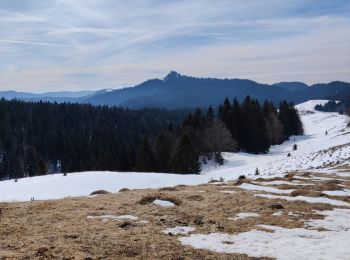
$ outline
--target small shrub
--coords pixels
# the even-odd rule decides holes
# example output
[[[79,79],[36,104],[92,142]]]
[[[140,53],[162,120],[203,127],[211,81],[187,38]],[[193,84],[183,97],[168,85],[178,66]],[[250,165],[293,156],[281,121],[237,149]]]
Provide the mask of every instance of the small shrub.
[[[162,187],[164,188],[160,188],[159,191],[178,191],[178,189],[174,187]]]
[[[67,173],[65,172],[64,171],[63,176],[67,176]]]
[[[219,165],[223,165],[224,164],[224,160],[221,154],[222,153],[215,153],[215,160]]]
[[[284,206],[280,204],[273,204],[269,207],[272,209],[284,209]]]
[[[295,144],[294,143],[293,148],[294,151],[298,149],[297,144]]]
[[[291,157],[291,154],[289,153],[288,152],[287,157]]]
[[[90,195],[90,196],[95,195],[100,195],[109,194],[110,192],[103,190],[99,190],[92,192]]]
[[[255,173],[256,177],[258,175],[260,175],[259,169],[257,168],[256,168]]]

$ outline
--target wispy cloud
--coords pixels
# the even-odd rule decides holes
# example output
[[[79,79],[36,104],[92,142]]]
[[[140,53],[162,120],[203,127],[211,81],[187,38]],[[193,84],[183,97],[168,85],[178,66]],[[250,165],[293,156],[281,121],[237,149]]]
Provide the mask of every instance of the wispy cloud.
[[[72,89],[93,89],[131,85],[152,77],[161,77],[169,70],[177,70],[182,73],[201,76],[236,77],[244,77],[270,83],[285,80],[300,80],[308,83],[336,80],[350,81],[350,2],[343,0],[336,1],[320,0],[269,0],[263,1],[223,0],[219,1],[203,0],[135,0],[125,1],[103,0],[49,0],[45,1],[33,0],[5,0],[0,2],[0,89],[11,89],[42,92],[47,90]],[[70,75],[81,75],[74,78]]]
[[[5,43],[23,44],[35,45],[50,46],[72,46],[67,44],[66,45],[64,44],[46,43],[40,42],[36,42],[22,41],[8,40],[0,39],[0,42]]]

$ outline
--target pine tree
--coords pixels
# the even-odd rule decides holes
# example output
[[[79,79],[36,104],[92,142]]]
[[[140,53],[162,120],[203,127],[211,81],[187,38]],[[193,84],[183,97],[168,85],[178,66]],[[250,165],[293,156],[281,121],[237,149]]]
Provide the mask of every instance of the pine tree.
[[[302,123],[299,115],[297,110],[295,108],[293,103],[289,103],[285,101],[280,102],[279,115],[279,119],[281,122],[283,126],[284,131],[284,135],[289,138],[290,136],[295,135],[302,135],[304,132]]]
[[[37,171],[38,169],[38,175],[41,176],[47,174],[48,170],[48,169],[47,165],[43,159],[40,159],[38,162]]]
[[[119,169],[117,170],[124,172],[130,171],[130,165],[128,155],[124,145],[124,143],[121,147],[121,151],[119,157],[118,167]]]
[[[213,106],[209,106],[208,110],[207,111],[206,116],[205,118],[207,122],[213,122],[215,118],[215,113],[213,108],[211,107]]]
[[[184,134],[181,138],[177,146],[177,147],[174,160],[174,171],[178,173],[187,174],[199,174],[201,170],[201,164],[200,164],[198,155],[195,150],[188,135]]]
[[[148,138],[146,137],[144,137],[140,148],[138,153],[137,160],[137,169],[140,171],[146,172],[150,172],[155,171],[156,167],[156,163],[154,153],[151,146]]]
[[[268,138],[271,145],[281,144],[285,139],[283,132],[283,126],[279,119],[278,118],[278,114],[277,110],[273,104],[273,103],[266,100],[264,103],[263,107],[263,111],[267,133]]]

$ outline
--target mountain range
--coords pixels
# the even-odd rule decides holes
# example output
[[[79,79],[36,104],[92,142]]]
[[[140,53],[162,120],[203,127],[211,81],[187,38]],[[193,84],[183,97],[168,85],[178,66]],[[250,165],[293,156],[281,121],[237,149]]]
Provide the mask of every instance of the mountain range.
[[[227,97],[232,100],[235,96],[239,101],[243,99],[248,95],[261,101],[267,99],[277,103],[281,100],[284,99],[297,104],[313,99],[341,99],[346,96],[350,96],[350,83],[336,81],[328,83],[323,83],[315,84],[310,86],[301,82],[282,82],[270,85],[258,83],[254,81],[245,79],[228,79],[206,78],[199,78],[182,75],[172,70],[167,76],[162,79],[151,79],[133,87],[128,87],[114,90],[108,89],[97,91],[63,92],[55,92],[40,94],[25,93],[10,91],[0,92],[0,96],[9,99],[19,99],[29,101],[39,101],[83,103],[89,103],[95,105],[119,106],[133,108],[155,107],[162,108],[169,108],[173,109],[182,108],[217,106]]]

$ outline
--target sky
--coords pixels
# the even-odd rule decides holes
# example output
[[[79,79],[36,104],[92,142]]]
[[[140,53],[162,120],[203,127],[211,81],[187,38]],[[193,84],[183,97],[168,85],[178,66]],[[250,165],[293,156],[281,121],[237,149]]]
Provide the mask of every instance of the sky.
[[[0,0],[0,90],[11,90],[41,93],[42,92],[68,90],[92,90],[132,86],[151,78],[162,78],[170,71],[174,70],[182,74],[203,77],[234,78],[247,78],[263,83],[274,83],[282,81],[301,81],[309,84],[338,80],[350,82],[350,1],[345,0],[182,0],[6,0]]]

